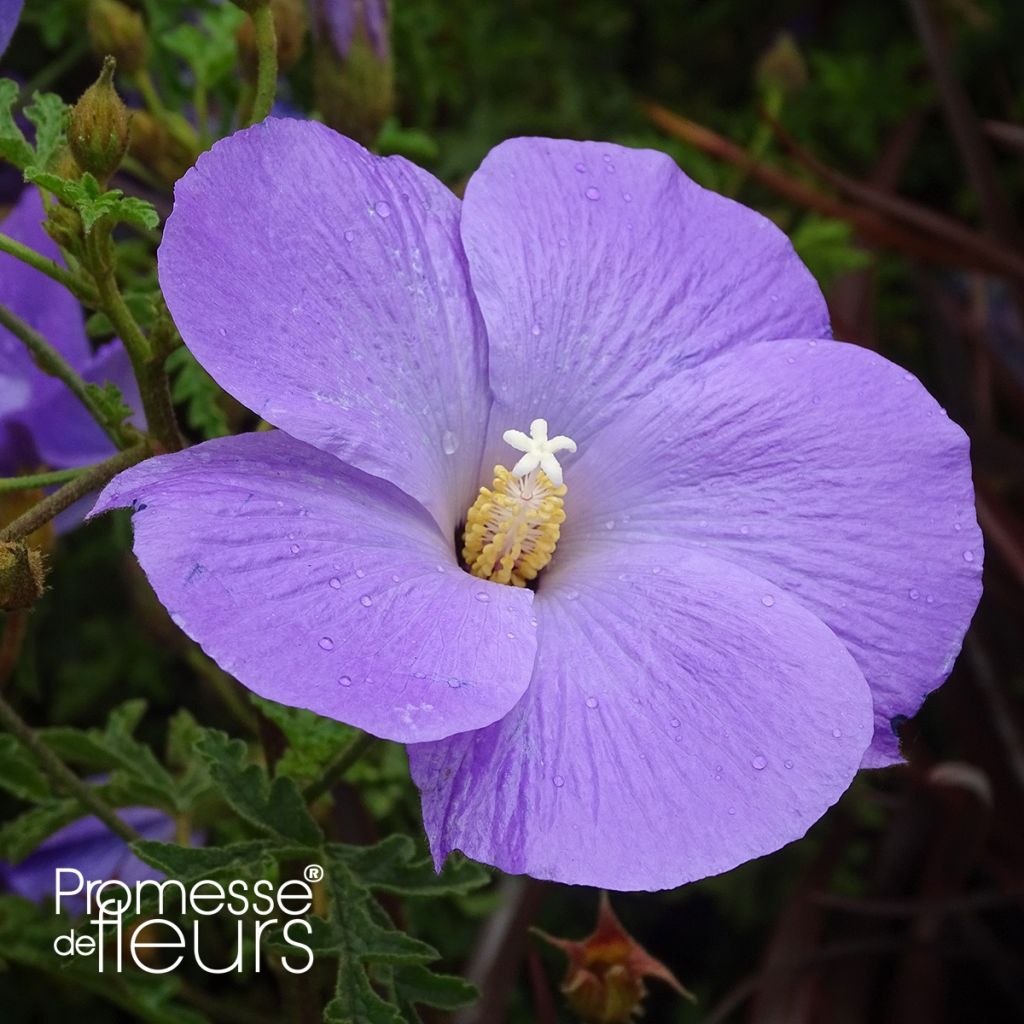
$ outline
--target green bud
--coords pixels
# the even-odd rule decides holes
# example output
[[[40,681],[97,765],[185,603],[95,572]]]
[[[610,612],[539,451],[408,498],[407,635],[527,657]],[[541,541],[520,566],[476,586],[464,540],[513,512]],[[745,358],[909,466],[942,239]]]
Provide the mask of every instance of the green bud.
[[[250,15],[261,8],[266,6],[271,0],[231,0],[235,5],[243,11]]]
[[[9,612],[31,608],[43,593],[45,574],[42,554],[38,549],[27,546],[24,542],[0,542],[0,610]]]
[[[308,26],[306,10],[306,0],[270,0],[275,28],[279,73],[285,73],[295,65],[302,53]],[[250,18],[242,22],[237,31],[237,39],[242,70],[251,81],[256,79],[258,65],[258,56],[254,24]]]
[[[797,93],[807,85],[808,77],[806,64],[794,37],[789,32],[781,32],[771,46],[761,54],[755,67],[755,79],[760,86],[778,88],[785,96]]]
[[[132,74],[146,66],[149,55],[149,42],[144,21],[140,13],[117,0],[90,0],[87,16],[87,30],[94,52],[99,56],[112,55],[122,70]]]
[[[382,56],[375,47],[361,19],[357,24],[346,56],[339,55],[325,32],[320,35],[314,53],[314,87],[317,107],[328,125],[368,146],[373,145],[383,124],[393,110],[394,102],[393,64],[390,54]]]
[[[130,114],[114,88],[113,79],[116,63],[113,57],[107,56],[97,81],[85,91],[71,111],[68,136],[71,150],[79,166],[92,174],[101,182],[106,182],[120,164],[127,150],[130,136]]]

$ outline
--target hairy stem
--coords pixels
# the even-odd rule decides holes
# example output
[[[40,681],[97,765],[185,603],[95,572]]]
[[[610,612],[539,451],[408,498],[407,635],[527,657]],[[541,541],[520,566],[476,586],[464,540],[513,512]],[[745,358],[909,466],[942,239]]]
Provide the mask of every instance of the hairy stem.
[[[23,490],[28,490],[64,484],[74,479],[84,471],[81,469],[67,469],[42,473],[4,478],[0,478],[0,494]]]
[[[35,732],[4,698],[0,695],[0,724],[34,757],[40,768],[50,779],[58,790],[78,801],[84,809],[97,817],[114,834],[130,843],[141,838],[136,831],[123,821],[109,805],[87,784],[77,777],[65,763],[43,743]]]
[[[0,531],[0,541],[18,540],[28,536],[81,498],[103,486],[121,471],[143,460],[151,454],[150,446],[145,442],[119,453],[110,458],[83,471],[71,481],[39,502]]]
[[[38,367],[44,372],[62,381],[72,392],[118,448],[125,446],[125,438],[121,426],[111,422],[90,393],[84,379],[77,373],[52,344],[26,322],[4,306],[0,305],[0,324],[17,337],[28,349]]]
[[[265,119],[270,113],[275,99],[278,73],[277,44],[273,13],[269,1],[253,11],[251,15],[255,30],[258,63],[256,89],[249,123],[256,123]]]
[[[94,307],[97,301],[97,296],[93,288],[76,274],[13,238],[0,233],[0,252],[4,252],[39,271],[65,287],[81,302]]]

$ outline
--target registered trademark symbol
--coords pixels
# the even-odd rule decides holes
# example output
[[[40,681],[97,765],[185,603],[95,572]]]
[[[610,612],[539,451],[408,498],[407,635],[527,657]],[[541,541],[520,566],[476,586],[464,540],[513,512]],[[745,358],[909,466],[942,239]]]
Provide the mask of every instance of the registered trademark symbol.
[[[318,882],[324,877],[324,871],[321,865],[315,864],[308,864],[304,870],[304,877],[307,882],[314,883]]]

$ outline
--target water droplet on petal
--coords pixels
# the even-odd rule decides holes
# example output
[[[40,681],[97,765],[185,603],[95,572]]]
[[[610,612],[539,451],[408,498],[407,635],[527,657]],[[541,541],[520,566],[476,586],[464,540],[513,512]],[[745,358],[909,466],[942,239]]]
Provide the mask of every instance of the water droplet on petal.
[[[381,200],[375,204],[374,209],[378,216],[387,219],[391,214],[391,206],[385,201]]]
[[[606,530],[610,530],[614,529],[615,525],[615,520],[609,520],[604,523]]]
[[[963,557],[964,561],[969,563],[974,561],[974,556],[973,551],[968,550],[963,551]]]
[[[341,581],[336,577],[332,577],[329,581],[329,586],[333,589],[337,590],[341,588]]]
[[[631,192],[623,192],[622,197],[625,202],[631,202],[633,198]]]
[[[475,597],[478,602],[485,603],[489,603],[490,597],[487,593],[482,591],[476,593]]]
[[[346,242],[353,242],[355,235],[354,231],[350,230],[346,230],[344,233],[344,238]]]
[[[454,434],[450,431],[446,430],[442,435],[442,448],[445,454],[450,456],[456,453],[458,446],[458,442]]]
[[[766,607],[771,607],[774,605],[775,601],[774,597],[771,595],[764,595],[761,599],[761,603]]]
[[[575,170],[579,173],[586,173],[587,168],[585,164],[581,162],[577,162],[575,165]]]
[[[318,646],[325,651],[330,651],[334,649],[334,642],[330,637],[324,636],[318,642]]]
[[[663,571],[661,566],[654,566],[652,569],[652,574],[659,575]]]
[[[591,186],[586,189],[585,193],[587,200],[596,201],[600,199],[601,192],[596,186]]]
[[[755,770],[760,771],[766,768],[767,764],[767,759],[762,755],[757,755],[752,759],[751,764]]]
[[[359,579],[363,579],[366,575],[365,571],[358,567],[355,571],[355,576]]]
[[[832,736],[837,739],[842,737],[842,731],[838,728],[834,728],[832,731]]]
[[[350,676],[346,675],[341,675],[338,680],[338,684],[344,687],[348,687],[352,685],[352,680]]]
[[[399,583],[400,581],[400,577],[396,574],[392,574],[391,579],[392,583]]]
[[[908,591],[908,595],[910,599],[915,601],[918,600],[920,595],[918,589],[912,588]]]
[[[516,635],[512,632],[507,632],[506,635],[507,639],[512,640],[516,639]]]
[[[290,546],[290,550],[293,555],[300,553],[300,548],[298,544],[293,544]]]
[[[576,601],[579,597],[579,592],[573,589],[566,590],[566,599],[570,601]]]
[[[678,718],[673,717],[670,721],[671,728],[678,728],[681,724]]]
[[[531,326],[531,333],[534,337],[541,335],[541,328],[539,324],[536,323]]]
[[[736,811],[735,807],[730,807],[727,809],[727,813],[731,816],[735,815]]]
[[[360,604],[364,607],[370,607],[373,603],[373,598],[369,595],[364,595],[360,597]]]
[[[794,764],[792,760],[784,760],[784,767],[787,769],[792,769]]]
[[[593,696],[589,696],[585,702],[587,707],[591,709],[595,709],[598,705],[599,702],[597,698]]]
[[[556,775],[553,779],[553,783],[557,788],[561,788],[564,784],[564,779],[561,775]]]

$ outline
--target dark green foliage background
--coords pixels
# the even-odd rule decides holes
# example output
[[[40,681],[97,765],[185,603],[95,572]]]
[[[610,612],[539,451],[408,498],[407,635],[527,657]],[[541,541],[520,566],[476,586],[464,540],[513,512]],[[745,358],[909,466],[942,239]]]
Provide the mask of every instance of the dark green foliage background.
[[[755,72],[759,59],[788,31],[801,54],[807,81],[780,101],[778,118],[802,149],[849,178],[877,183],[899,145],[907,150],[882,188],[985,231],[979,194],[968,177],[907,4],[797,0],[770,4],[739,0],[393,0],[397,110],[380,137],[381,148],[408,153],[458,189],[492,145],[511,135],[534,134],[606,139],[667,149],[695,179],[763,210],[789,233],[832,301],[837,335],[871,346],[915,372],[971,435],[979,485],[989,509],[985,600],[954,677],[903,735],[909,766],[863,776],[807,839],[761,861],[672,893],[621,895],[615,902],[626,925],[700,997],[694,1007],[655,987],[647,1019],[656,1022],[996,1022],[1024,1019],[1024,984],[1021,980],[1024,788],[1017,759],[1022,728],[1022,414],[1024,347],[1019,294],[946,247],[940,260],[927,264],[762,185],[754,175],[657,130],[643,107],[651,99],[733,140],[788,177],[832,194],[764,128],[761,107],[776,100]],[[199,726],[277,747],[279,778],[308,781],[348,736],[346,728],[255,704],[172,627],[131,557],[128,520],[115,514],[62,538],[10,691],[27,721],[47,727],[100,728],[127,699],[147,702],[134,734],[172,767],[173,795],[220,844],[249,843],[227,866],[237,873],[281,858],[282,834],[217,824],[223,793],[240,782],[242,751],[213,731],[197,747],[219,784],[215,796],[186,771]],[[500,957],[475,966],[485,1009],[458,1019],[483,1023],[572,1020],[556,991],[562,963],[524,931],[531,922],[558,936],[579,937],[593,924],[597,894],[588,890],[526,883],[444,884],[429,898],[404,898],[401,884],[377,904],[349,869],[336,870],[340,905],[386,932],[394,919],[442,953],[441,971],[465,972],[488,928],[498,927]],[[89,1024],[140,1019],[146,1000],[156,1021],[203,1020],[202,1010],[164,997],[164,981],[111,1001],[70,970],[62,979],[32,964],[50,918],[23,909],[0,925],[0,1017],[6,1022],[79,1020]],[[1024,5],[1013,0],[935,0],[949,66],[981,119],[1024,123]],[[382,744],[360,763],[325,818],[279,826],[300,849],[329,841],[333,864],[346,860],[337,843],[364,844],[395,835],[422,837],[417,799],[399,748]],[[96,65],[82,38],[78,0],[32,0],[3,70],[72,98],[94,78]],[[171,363],[180,419],[195,440],[251,425],[181,349]],[[221,1005],[259,1014],[276,993],[273,981],[229,978],[217,984]],[[992,144],[1001,188],[1024,219],[1024,151]],[[964,761],[990,791],[987,801],[936,783],[935,766]],[[312,101],[308,60],[289,74],[289,102],[309,111]],[[148,13],[169,30],[198,5],[151,0]],[[494,924],[506,899],[524,911],[511,929]],[[6,794],[0,812],[10,822],[28,803]],[[216,86],[226,98],[236,90],[229,61]],[[317,940],[337,952],[346,935],[324,933]],[[409,958],[386,972],[420,969],[415,946]],[[141,295],[153,284],[141,273],[135,283]]]

